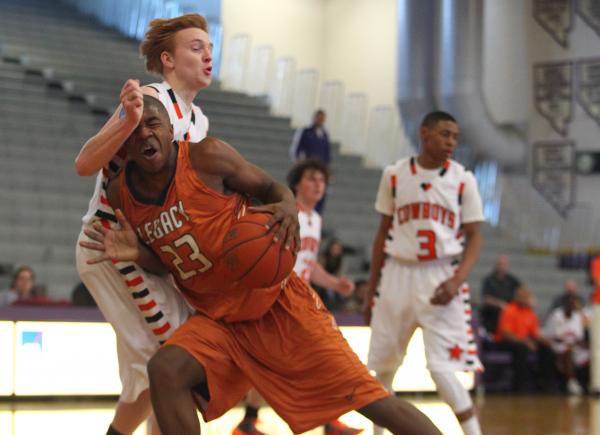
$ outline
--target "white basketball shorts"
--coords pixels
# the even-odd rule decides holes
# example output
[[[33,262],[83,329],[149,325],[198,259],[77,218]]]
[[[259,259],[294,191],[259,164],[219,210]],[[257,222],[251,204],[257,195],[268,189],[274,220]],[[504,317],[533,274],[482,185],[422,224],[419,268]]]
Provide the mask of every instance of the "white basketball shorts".
[[[459,289],[459,294],[447,305],[432,305],[430,300],[436,288],[454,274],[453,260],[449,259],[413,264],[402,263],[391,257],[387,257],[382,272],[381,280],[373,309],[371,325],[372,332],[368,358],[368,367],[377,372],[386,373],[395,372],[402,363],[409,342],[415,330],[419,325],[422,329],[428,370],[433,371],[469,371],[483,369],[477,354],[475,338],[471,325],[471,310],[468,285],[464,283]]]

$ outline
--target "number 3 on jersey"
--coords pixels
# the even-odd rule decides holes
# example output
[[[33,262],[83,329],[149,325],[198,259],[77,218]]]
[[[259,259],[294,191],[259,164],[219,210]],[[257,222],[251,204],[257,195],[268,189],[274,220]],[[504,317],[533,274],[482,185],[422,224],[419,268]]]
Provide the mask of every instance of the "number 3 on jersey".
[[[189,234],[186,234],[172,242],[175,248],[179,248],[183,245],[187,245],[191,251],[187,256],[188,260],[198,267],[190,268],[187,271],[182,269],[181,265],[184,261],[175,249],[169,245],[164,245],[160,247],[160,250],[170,254],[174,257],[172,262],[182,280],[188,279],[196,275],[196,274],[205,272],[211,268],[212,264],[209,259],[204,256],[200,251],[195,239]]]
[[[437,259],[436,246],[436,235],[434,231],[428,230],[418,230],[417,233],[417,238],[419,242],[419,252],[418,256],[419,261],[428,261]]]

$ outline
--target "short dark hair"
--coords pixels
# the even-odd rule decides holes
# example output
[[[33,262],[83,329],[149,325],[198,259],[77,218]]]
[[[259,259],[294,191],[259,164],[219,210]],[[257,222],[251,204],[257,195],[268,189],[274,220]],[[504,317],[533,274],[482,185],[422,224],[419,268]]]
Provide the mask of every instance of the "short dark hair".
[[[288,173],[287,178],[288,187],[296,194],[296,185],[300,182],[306,171],[310,170],[314,170],[320,172],[324,175],[326,184],[328,183],[330,174],[328,169],[324,162],[314,159],[306,159],[298,162],[292,167]]]
[[[458,124],[458,123],[454,117],[448,113],[443,111],[432,111],[426,115],[423,119],[421,123],[421,127],[431,128],[435,126],[438,122],[443,121],[449,121]]]
[[[150,95],[144,94],[143,99],[144,107],[155,107],[157,110],[160,116],[164,118],[169,125],[171,124],[170,118],[166,108],[162,102],[157,98]]]

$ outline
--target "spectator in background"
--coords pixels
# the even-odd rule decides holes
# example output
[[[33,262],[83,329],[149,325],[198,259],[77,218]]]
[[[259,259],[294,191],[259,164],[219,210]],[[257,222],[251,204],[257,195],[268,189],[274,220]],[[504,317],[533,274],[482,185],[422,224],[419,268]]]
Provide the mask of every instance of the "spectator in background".
[[[569,279],[565,281],[564,287],[564,291],[560,294],[556,296],[552,302],[549,310],[549,314],[552,313],[555,309],[564,307],[568,300],[574,297],[579,308],[583,307],[585,304],[584,300],[582,296],[578,294],[578,288],[577,283],[574,279]]]
[[[312,125],[306,128],[298,130],[294,136],[290,151],[293,160],[308,159],[318,160],[324,163],[328,170],[331,162],[330,144],[328,134],[324,127],[326,116],[325,112],[320,109],[315,112]],[[325,203],[325,194],[314,209],[322,216]]]
[[[556,356],[558,369],[565,378],[567,393],[580,396],[583,392],[582,384],[586,389],[589,373],[589,352],[585,337],[586,321],[581,309],[581,305],[576,294],[570,293],[563,297],[561,305],[552,310],[545,326],[545,335],[550,340],[552,348]]]
[[[355,280],[355,289],[352,295],[345,299],[342,309],[342,311],[346,313],[357,314],[361,314],[368,292],[368,281],[363,278]]]
[[[32,291],[35,285],[35,274],[32,268],[25,265],[18,268],[15,272],[9,289],[0,293],[0,306],[13,304],[22,301],[30,300],[32,297]]]
[[[482,284],[482,294],[483,298],[481,310],[481,315],[482,323],[487,332],[491,335],[495,334],[497,327],[500,314],[503,308],[514,299],[516,290],[520,287],[520,281],[514,276],[508,272],[509,268],[508,256],[501,255],[497,258],[495,267],[491,274],[485,277]]]
[[[337,239],[334,238],[329,240],[323,253],[319,257],[318,262],[328,274],[335,277],[339,277],[341,272],[344,252],[344,248],[341,242]],[[313,286],[322,299],[324,303],[329,310],[336,310],[344,304],[346,298],[334,289],[326,288],[313,283]]]
[[[534,376],[538,381],[538,385],[543,388],[549,388],[552,384],[552,377],[554,358],[549,341],[540,334],[538,317],[532,308],[533,300],[532,295],[526,287],[519,287],[515,294],[514,301],[505,305],[501,313],[496,334],[497,348],[510,351],[512,355],[513,379],[513,391],[524,391],[528,385],[528,381],[532,378],[528,362],[529,354],[537,353],[537,369]]]

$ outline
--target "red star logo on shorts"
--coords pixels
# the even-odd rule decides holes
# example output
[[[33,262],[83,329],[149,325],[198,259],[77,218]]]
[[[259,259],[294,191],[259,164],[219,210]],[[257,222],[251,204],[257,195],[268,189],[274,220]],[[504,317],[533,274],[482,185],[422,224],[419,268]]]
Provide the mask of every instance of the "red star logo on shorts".
[[[456,344],[451,348],[449,349],[450,357],[451,359],[455,360],[459,360],[463,352],[463,349],[459,346]]]

